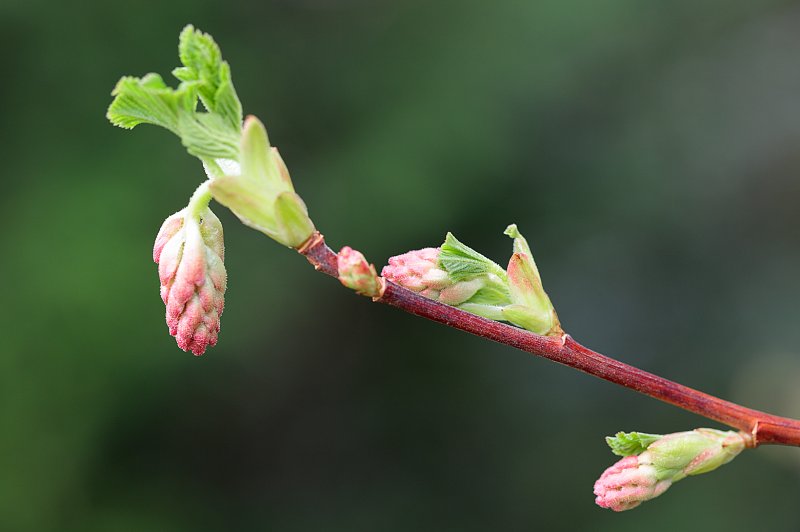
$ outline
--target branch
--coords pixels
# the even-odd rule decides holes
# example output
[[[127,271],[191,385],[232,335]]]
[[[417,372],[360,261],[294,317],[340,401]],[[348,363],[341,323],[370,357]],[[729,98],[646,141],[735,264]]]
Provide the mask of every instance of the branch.
[[[774,444],[800,446],[800,420],[781,417],[744,407],[663,378],[598,353],[581,345],[566,334],[560,337],[543,336],[506,324],[486,319],[451,306],[431,300],[386,280],[384,293],[373,301],[390,305],[415,315],[548,359],[633,390],[737,429],[752,436],[749,445],[753,447],[763,444]],[[334,277],[338,277],[337,254],[327,246],[322,235],[316,231],[299,250],[317,270]]]
[[[380,277],[360,252],[346,246],[337,253],[330,249],[308,215],[306,205],[294,189],[290,174],[276,148],[271,147],[265,126],[252,115],[242,121],[242,109],[231,80],[230,70],[213,38],[189,25],[182,31],[179,44],[180,67],[172,71],[181,83],[172,89],[155,73],[139,78],[123,77],[115,88],[107,116],[113,124],[130,129],[142,122],[162,126],[178,135],[189,152],[203,162],[209,181],[201,185],[186,207],[166,219],[156,238],[152,255],[158,266],[167,324],[179,347],[198,356],[216,343],[227,282],[221,224],[207,205],[211,197],[229,209],[244,223],[285,246],[297,249],[316,269],[336,278],[345,286],[380,303],[555,361],[738,429],[739,433],[704,428],[663,435],[624,431],[605,439],[614,454],[624,457],[607,469],[593,486],[597,505],[617,511],[627,510],[658,496],[682,478],[711,471],[735,458],[745,447],[772,444],[800,446],[800,422],[743,407],[624,364],[580,345],[562,330],[555,309],[545,291],[529,245],[514,223],[503,232],[513,240],[513,253],[505,269],[448,233],[441,247],[415,250],[390,258]]]

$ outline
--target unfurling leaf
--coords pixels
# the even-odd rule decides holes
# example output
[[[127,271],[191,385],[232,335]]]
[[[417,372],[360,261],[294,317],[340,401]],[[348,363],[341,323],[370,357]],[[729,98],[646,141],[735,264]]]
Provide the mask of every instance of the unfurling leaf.
[[[650,444],[663,437],[663,435],[634,432],[627,433],[623,432],[619,432],[614,436],[609,436],[605,438],[607,443],[614,454],[622,457],[641,454]]]

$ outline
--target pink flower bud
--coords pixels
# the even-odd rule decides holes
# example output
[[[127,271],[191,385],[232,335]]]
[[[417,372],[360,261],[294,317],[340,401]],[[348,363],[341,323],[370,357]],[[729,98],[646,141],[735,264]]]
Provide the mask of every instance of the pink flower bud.
[[[381,280],[377,275],[374,265],[368,263],[362,253],[345,245],[337,255],[338,277],[341,283],[345,286],[354,290],[359,294],[370,297],[380,297],[383,288]]]
[[[220,316],[223,310],[226,284],[226,272],[223,264],[224,250],[222,226],[217,217],[207,207],[197,216],[193,216],[187,208],[174,214],[165,220],[156,238],[153,253],[154,261],[158,263],[162,299],[166,306],[166,320],[171,335],[175,336],[178,346],[185,351],[190,350],[198,356],[203,354],[207,346],[216,344],[220,325]]]
[[[434,299],[438,298],[439,292],[453,284],[446,271],[438,267],[439,248],[425,248],[418,250],[410,251],[404,254],[389,258],[389,264],[382,269],[381,275],[399,285]]]
[[[668,489],[672,483],[670,479],[658,480],[656,468],[652,465],[640,463],[639,456],[627,456],[607,469],[596,482],[594,486],[594,492],[596,496],[596,502],[599,506],[617,511],[629,510],[648,500],[658,496]]]
[[[389,259],[389,264],[382,269],[382,276],[395,283],[429,298],[451,306],[457,306],[467,301],[485,286],[485,281],[482,277],[464,281],[454,282],[445,270],[440,267],[439,262],[440,248],[425,248],[420,250],[415,250]]]

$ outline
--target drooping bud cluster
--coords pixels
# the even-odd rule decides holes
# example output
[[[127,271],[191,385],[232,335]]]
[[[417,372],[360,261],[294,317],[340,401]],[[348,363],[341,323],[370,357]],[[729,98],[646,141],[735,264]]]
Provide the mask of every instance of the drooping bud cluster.
[[[674,483],[688,476],[709,472],[729,462],[747,446],[747,435],[731,431],[725,432],[712,429],[697,429],[692,431],[669,434],[656,438],[654,442],[642,446],[630,445],[631,441],[638,439],[639,433],[620,433],[614,438],[606,438],[616,454],[631,453],[606,470],[593,486],[598,506],[616,511],[628,510],[662,494]],[[623,440],[629,450],[621,450]],[[653,435],[642,435],[652,439]]]
[[[556,313],[544,290],[528,244],[514,225],[510,225],[505,233],[514,239],[514,251],[507,270],[457,240],[452,234],[448,234],[444,243],[440,248],[427,248],[406,253],[389,259],[389,265],[383,268],[382,275],[387,279],[424,296],[490,319],[509,322],[538,334],[557,335],[563,334]]]
[[[377,274],[374,265],[368,263],[362,253],[348,246],[344,246],[337,255],[338,278],[343,285],[357,292],[358,294],[370,297],[379,297],[383,289],[383,284]]]
[[[174,214],[165,220],[156,238],[153,253],[154,260],[158,265],[162,299],[166,306],[166,321],[171,335],[175,336],[178,346],[185,351],[190,350],[198,356],[203,354],[207,346],[216,344],[220,327],[220,318],[224,305],[224,294],[226,287],[226,271],[223,264],[224,248],[222,227],[219,220],[208,207],[197,210],[191,203],[188,207]]]

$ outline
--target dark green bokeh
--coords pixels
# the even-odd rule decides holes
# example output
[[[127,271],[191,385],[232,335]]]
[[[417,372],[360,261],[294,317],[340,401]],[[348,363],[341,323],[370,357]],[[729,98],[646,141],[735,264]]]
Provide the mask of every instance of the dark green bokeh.
[[[602,438],[619,430],[669,432],[710,425],[705,420],[561,367],[367,302],[313,271],[301,258],[240,224],[223,207],[215,207],[225,226],[229,285],[220,343],[199,360],[179,351],[166,331],[150,246],[162,219],[184,205],[203,172],[169,133],[144,126],[130,133],[110,127],[103,116],[111,88],[122,74],[167,73],[177,64],[177,33],[189,22],[214,35],[230,63],[245,110],[264,120],[317,224],[333,246],[354,245],[380,266],[389,255],[441,242],[446,230],[501,262],[511,250],[502,228],[515,221],[531,242],[547,288],[568,331],[591,347],[689,385],[783,415],[800,417],[798,345],[800,244],[800,3],[782,1],[598,1],[546,2],[306,0],[241,3],[191,2],[84,3],[6,0],[0,4],[0,46],[5,60],[0,136],[5,185],[0,202],[3,295],[0,364],[0,531],[244,530],[341,531],[630,530],[798,530],[798,450],[761,448],[708,476],[685,480],[657,501],[620,515],[593,506],[592,483],[614,459]]]

